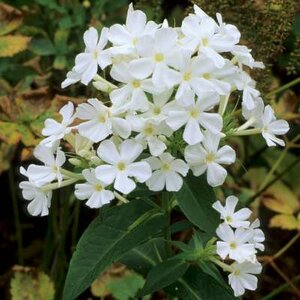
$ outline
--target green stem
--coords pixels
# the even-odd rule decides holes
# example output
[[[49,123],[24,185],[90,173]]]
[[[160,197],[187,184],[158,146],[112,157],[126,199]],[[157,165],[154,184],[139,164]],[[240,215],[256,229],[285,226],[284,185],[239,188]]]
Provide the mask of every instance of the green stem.
[[[80,179],[72,178],[70,179],[68,179],[64,181],[59,185],[58,182],[53,183],[45,185],[46,186],[41,187],[41,190],[45,192],[61,188],[72,184],[78,181]]]
[[[84,178],[82,174],[72,172],[64,169],[60,169],[60,172],[61,174],[74,179],[84,179]]]
[[[283,247],[274,255],[273,256],[273,260],[279,257],[285,252],[297,241],[300,236],[300,232],[298,232],[287,244]]]
[[[222,262],[216,258],[215,257],[211,257],[209,258],[210,260],[211,261],[223,269],[223,270],[231,273],[232,271],[232,269],[230,265],[226,264],[223,262]]]
[[[270,170],[265,178],[261,184],[259,188],[259,190],[261,190],[266,186],[273,175],[274,173],[277,169],[281,163],[282,161],[285,157],[287,153],[289,148],[287,146],[282,152],[280,156]]]
[[[162,207],[166,214],[168,219],[167,222],[167,223],[164,229],[164,238],[166,242],[166,251],[169,257],[172,253],[171,248],[171,236],[170,223],[171,219],[170,218],[169,193],[167,192],[163,192],[162,195]]]
[[[257,128],[253,128],[255,129],[249,129],[232,132],[234,133],[231,135],[236,136],[243,136],[250,135],[259,134],[261,133],[261,129]]]
[[[300,83],[300,77],[297,78],[286,84],[271,92],[266,95],[266,97],[270,97],[279,93],[299,83]]]
[[[18,263],[21,265],[25,264],[24,263],[23,248],[23,241],[21,224],[18,203],[18,198],[16,192],[15,182],[14,173],[12,166],[11,165],[8,171],[9,183],[10,191],[12,199],[13,210],[14,218],[14,222],[15,226],[17,243],[17,247]]]

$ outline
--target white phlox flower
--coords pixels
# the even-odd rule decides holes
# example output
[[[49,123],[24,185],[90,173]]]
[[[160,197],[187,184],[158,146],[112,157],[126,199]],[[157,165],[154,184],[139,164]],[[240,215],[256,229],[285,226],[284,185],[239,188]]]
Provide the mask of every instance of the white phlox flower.
[[[55,154],[53,153],[53,149],[40,145],[38,145],[34,151],[34,156],[45,164],[43,165],[39,165],[33,164],[29,165],[26,173],[30,181],[34,183],[37,186],[41,186],[45,184],[45,183],[49,183],[55,180],[57,180],[59,184],[62,182],[63,176],[60,171],[61,166],[65,163],[66,159],[64,152],[59,149],[57,149]]]
[[[95,170],[96,177],[100,180],[107,184],[112,184],[114,181],[114,188],[122,193],[127,194],[134,190],[136,186],[135,181],[129,177],[134,177],[137,181],[142,183],[149,179],[152,173],[150,165],[144,161],[134,162],[139,157],[143,150],[143,146],[132,140],[124,140],[118,147],[110,140],[105,140],[100,145],[97,152],[99,157],[106,163],[97,167]]]
[[[86,181],[85,183],[75,184],[75,196],[80,200],[88,200],[85,204],[91,208],[99,208],[104,205],[109,203],[110,201],[114,199],[114,195],[112,191],[104,189],[107,185],[102,181],[96,178],[95,171],[94,169],[86,169],[81,172]]]
[[[173,131],[166,125],[164,121],[160,122],[153,121],[152,119],[147,120],[133,116],[129,118],[131,125],[133,131],[139,133],[135,137],[136,141],[145,146],[148,145],[151,155],[156,156],[162,154],[167,147],[163,141],[162,136],[167,137],[171,135]]]
[[[211,132],[207,131],[201,144],[190,145],[185,148],[184,155],[186,161],[193,172],[194,176],[199,176],[207,171],[207,181],[209,185],[213,186],[217,186],[223,184],[227,175],[227,171],[220,165],[223,164],[228,165],[233,163],[236,157],[235,152],[232,148],[226,145],[218,149],[220,140],[220,135],[209,133]]]
[[[222,240],[217,242],[217,254],[223,259],[229,258],[238,261],[236,262],[252,261],[255,256],[256,251],[253,243],[249,243],[253,237],[253,231],[245,228],[239,227],[234,231],[227,223],[223,223],[219,225],[216,231],[217,236]]]
[[[264,103],[261,97],[256,97],[258,98],[254,98],[254,106],[252,109],[248,109],[244,102],[242,106],[242,114],[244,118],[248,121],[249,121],[248,124],[254,127],[257,125],[255,124],[260,124],[264,109]]]
[[[59,113],[62,117],[62,121],[60,122],[55,121],[57,120],[51,119],[46,119],[44,124],[45,126],[42,131],[42,134],[47,137],[41,141],[41,145],[44,145],[49,147],[53,147],[55,143],[61,140],[66,135],[71,132],[72,128],[73,127],[69,127],[73,122],[75,118],[74,111],[74,106],[72,102],[69,102],[61,108],[59,112]]]
[[[238,297],[244,294],[246,289],[251,291],[256,290],[257,286],[257,277],[253,275],[256,274],[260,274],[262,270],[262,268],[261,264],[257,262],[253,263],[249,262],[237,263],[239,262],[235,262],[231,265],[232,271],[230,275],[229,273],[228,279],[229,283],[233,290],[236,297]]]
[[[249,228],[253,231],[253,238],[250,242],[254,244],[255,248],[261,251],[264,251],[265,247],[265,246],[261,243],[265,241],[265,236],[263,232],[259,227],[260,227],[260,223],[259,219],[257,219],[251,223]]]
[[[65,88],[80,81],[82,76],[83,75],[75,71],[74,66],[73,69],[66,74],[66,79],[62,82],[61,87],[64,88]]]
[[[130,134],[131,130],[129,122],[125,119],[119,116],[118,110],[105,106],[102,102],[95,98],[92,98],[87,100],[88,103],[83,103],[78,106],[76,113],[76,117],[86,121],[77,126],[79,133],[83,136],[93,141],[94,142],[98,142],[103,140],[113,133],[118,135],[124,138],[128,138]]]
[[[155,191],[160,191],[166,188],[166,190],[174,192],[179,191],[183,184],[182,175],[184,178],[187,174],[189,169],[187,165],[184,161],[180,159],[176,159],[169,153],[165,152],[157,157],[150,157],[146,160],[150,165],[153,172],[151,177],[146,181],[146,185],[148,186],[150,190]]]
[[[153,35],[157,29],[159,25],[152,21],[147,22],[147,18],[144,12],[140,10],[134,10],[133,5],[130,3],[127,14],[126,23],[127,24],[123,25],[117,24],[113,25],[109,28],[108,37],[109,41],[114,45],[111,49],[112,55],[135,54],[137,44],[140,38],[147,35]]]
[[[243,64],[251,68],[263,68],[265,67],[263,63],[255,61],[251,54],[251,49],[247,48],[246,46],[240,45],[235,45],[231,51],[235,58],[238,62],[240,66],[241,69]]]
[[[110,94],[110,98],[113,104],[120,108],[125,110],[144,111],[149,108],[148,99],[145,92],[156,94],[161,91],[154,87],[151,79],[138,78],[132,74],[126,63],[121,63],[113,66],[110,73],[112,78],[124,84],[122,87],[113,90]]]
[[[169,88],[173,87],[174,83],[173,77],[176,76],[176,72],[169,66],[174,66],[178,56],[177,41],[177,32],[172,28],[160,28],[155,32],[154,36],[146,36],[140,39],[137,45],[137,51],[140,58],[133,60],[129,65],[129,69],[133,75],[140,79],[146,78],[151,75],[153,83],[156,87],[165,87]]]
[[[196,99],[194,94],[191,90],[190,92],[185,93],[184,98],[181,102],[189,105],[180,105],[175,107],[169,111],[168,116],[166,120],[167,125],[171,127],[175,131],[184,126],[183,139],[190,145],[194,145],[200,142],[204,139],[203,132],[202,128],[206,129],[212,133],[219,135],[222,128],[222,117],[217,113],[207,112],[210,110],[217,104],[219,103],[219,95],[213,95],[209,97]]]
[[[231,196],[227,197],[225,202],[225,206],[222,205],[220,201],[216,201],[213,205],[212,207],[217,211],[220,213],[220,218],[227,224],[234,228],[245,227],[249,227],[250,223],[247,219],[248,219],[251,214],[251,210],[247,208],[243,208],[235,212],[235,209],[238,202],[238,198],[234,196]]]
[[[25,176],[30,180],[20,182],[19,186],[22,192],[22,195],[24,199],[29,201],[31,202],[27,205],[27,209],[30,214],[34,216],[45,216],[49,214],[49,209],[51,204],[52,192],[53,191],[43,191],[41,186],[39,186],[35,183],[31,181],[29,175],[26,170],[22,167],[20,169],[20,173]]]
[[[96,29],[92,27],[85,32],[83,37],[86,48],[84,53],[78,54],[75,59],[75,65],[73,71],[80,74],[81,78],[80,80],[83,84],[87,85],[94,77],[97,73],[99,65],[102,70],[111,63],[111,55],[108,49],[104,50],[107,43],[107,38],[108,28],[101,29],[100,38]],[[62,85],[65,86],[66,82]],[[72,75],[73,78],[76,77]]]
[[[261,119],[261,123],[262,135],[266,142],[269,147],[274,146],[277,144],[281,146],[284,146],[285,144],[284,140],[277,138],[276,135],[283,135],[287,133],[289,129],[289,126],[287,121],[283,120],[276,120],[276,118],[274,114],[274,112],[270,105],[267,105],[264,110],[264,112]]]

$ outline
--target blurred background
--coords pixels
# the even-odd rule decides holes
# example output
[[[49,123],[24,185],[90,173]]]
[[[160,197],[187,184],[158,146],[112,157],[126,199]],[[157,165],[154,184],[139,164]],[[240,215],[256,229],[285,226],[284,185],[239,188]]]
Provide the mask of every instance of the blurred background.
[[[84,49],[82,34],[90,25],[99,28],[125,21],[128,1],[122,0],[8,0],[0,3],[0,164],[1,184],[0,219],[0,299],[60,299],[68,263],[78,239],[97,212],[85,207],[83,203],[75,202],[71,190],[67,188],[55,193],[49,217],[30,217],[26,210],[26,201],[22,199],[18,185],[22,178],[19,173],[19,167],[28,165],[32,160],[32,149],[39,143],[44,120],[49,117],[56,117],[58,109],[69,100],[78,103],[89,97],[96,96],[101,100],[101,93],[79,84],[63,90],[59,86],[73,65],[75,56]],[[210,15],[220,12],[225,22],[235,24],[242,33],[241,43],[253,49],[252,53],[254,58],[265,63],[266,69],[252,72],[265,101],[272,105],[278,117],[287,120],[292,128],[286,137],[286,148],[268,148],[260,136],[239,139],[234,137],[230,141],[238,153],[239,159],[230,170],[230,175],[223,189],[216,190],[219,199],[234,192],[261,220],[263,229],[266,235],[266,252],[259,258],[265,266],[263,273],[260,277],[258,290],[245,296],[246,299],[300,299],[300,265],[299,261],[300,241],[300,166],[299,161],[300,115],[299,110],[300,72],[300,2],[296,0],[201,0],[195,1],[167,0],[142,0],[134,2],[135,7],[144,10],[150,19],[160,22],[166,17],[171,25],[180,25],[182,19],[192,8],[194,2]],[[133,299],[136,291],[143,283],[143,278],[118,263],[97,280],[80,299]],[[158,293],[147,299],[165,299],[163,294]],[[181,233],[177,238],[183,240],[189,235],[188,230]]]

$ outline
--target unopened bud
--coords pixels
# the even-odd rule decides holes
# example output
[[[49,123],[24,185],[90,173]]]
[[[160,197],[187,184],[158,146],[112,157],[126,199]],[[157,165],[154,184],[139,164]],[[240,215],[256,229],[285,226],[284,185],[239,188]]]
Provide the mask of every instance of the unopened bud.
[[[71,158],[68,160],[72,165],[77,166],[81,166],[82,163],[80,159],[75,158]]]
[[[101,165],[102,161],[98,156],[92,156],[90,160],[91,163],[96,166]]]

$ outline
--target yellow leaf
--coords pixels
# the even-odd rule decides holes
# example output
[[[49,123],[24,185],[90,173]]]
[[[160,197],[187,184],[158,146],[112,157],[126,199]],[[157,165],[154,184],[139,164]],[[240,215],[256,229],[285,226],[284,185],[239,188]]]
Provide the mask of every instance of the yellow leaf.
[[[18,130],[18,125],[14,123],[0,121],[0,140],[1,140],[8,144],[13,145],[14,145],[18,144],[22,137],[19,131]]]
[[[298,210],[300,206],[300,203],[297,197],[293,191],[283,183],[281,182],[277,182],[268,189],[265,194],[263,200],[264,205],[270,209],[276,212],[287,214],[292,214]]]
[[[13,7],[3,3],[0,3],[0,35],[3,35],[8,33],[14,30],[19,27],[22,23],[23,19],[22,12],[19,10]]]
[[[24,36],[20,35],[8,35],[6,36],[0,37],[0,57],[11,57],[20,52],[25,50],[26,49],[31,38],[29,37]]]
[[[282,229],[289,230],[300,229],[300,220],[295,217],[296,216],[290,215],[279,214],[271,218],[270,223],[270,227],[278,227]]]

